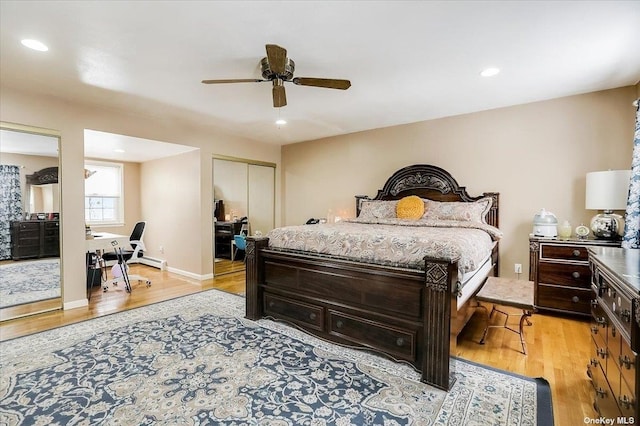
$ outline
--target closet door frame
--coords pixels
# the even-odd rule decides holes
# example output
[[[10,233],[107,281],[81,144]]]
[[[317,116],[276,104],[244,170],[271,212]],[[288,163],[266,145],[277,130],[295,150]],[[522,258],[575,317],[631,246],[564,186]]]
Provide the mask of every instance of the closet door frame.
[[[273,174],[272,191],[273,195],[271,216],[272,218],[271,228],[275,227],[276,219],[276,173],[277,167],[276,163],[249,159],[245,158],[220,155],[213,154],[212,159],[212,193],[213,191],[212,204],[216,197],[216,192],[215,188],[216,184],[215,175],[215,160],[220,160],[241,163],[246,165],[247,175],[246,200],[249,219],[251,222],[251,212],[248,210],[251,203],[249,199],[249,182],[250,166],[259,166],[268,167],[273,169]],[[211,207],[212,231],[212,247],[214,256],[215,258],[215,233],[213,219],[214,206],[213,203]],[[216,276],[215,266],[215,262],[213,262],[213,275]],[[267,229],[261,229],[260,231],[264,234],[269,230]]]

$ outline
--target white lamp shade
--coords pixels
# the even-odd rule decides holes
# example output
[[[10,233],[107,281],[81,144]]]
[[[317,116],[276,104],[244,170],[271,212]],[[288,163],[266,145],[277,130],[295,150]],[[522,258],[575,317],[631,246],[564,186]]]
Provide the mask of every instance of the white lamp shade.
[[[587,173],[586,178],[586,209],[593,210],[624,210],[626,207],[631,171],[629,170],[611,170],[605,171]]]

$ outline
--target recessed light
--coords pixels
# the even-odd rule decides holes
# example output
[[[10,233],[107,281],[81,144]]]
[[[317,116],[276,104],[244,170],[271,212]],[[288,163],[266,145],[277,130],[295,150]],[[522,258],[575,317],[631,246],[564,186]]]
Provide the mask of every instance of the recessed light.
[[[500,70],[499,68],[491,67],[483,70],[480,74],[481,76],[485,77],[489,77],[497,75],[499,72],[500,74]]]
[[[287,121],[283,119],[280,119],[276,120],[275,124],[278,125],[283,125],[287,124]]]
[[[125,153],[125,150],[123,149],[114,149],[114,152],[119,153]]]
[[[49,50],[47,46],[41,42],[37,40],[31,39],[24,39],[20,41],[23,45],[34,50],[43,52]]]

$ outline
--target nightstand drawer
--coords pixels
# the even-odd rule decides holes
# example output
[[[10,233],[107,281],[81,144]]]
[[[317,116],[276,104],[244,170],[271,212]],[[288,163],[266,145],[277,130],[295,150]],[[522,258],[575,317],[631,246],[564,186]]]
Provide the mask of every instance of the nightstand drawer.
[[[549,259],[568,260],[588,262],[588,255],[587,248],[583,246],[569,246],[550,244],[541,244],[541,259]]]
[[[538,284],[538,297],[536,306],[543,309],[547,308],[585,314],[590,314],[591,310],[590,300],[594,298],[591,290],[584,290],[575,288]]]
[[[540,262],[538,279],[539,283],[552,284],[556,285],[582,288],[586,289],[590,288],[591,283],[590,282],[591,273],[588,265],[563,264],[555,263]]]

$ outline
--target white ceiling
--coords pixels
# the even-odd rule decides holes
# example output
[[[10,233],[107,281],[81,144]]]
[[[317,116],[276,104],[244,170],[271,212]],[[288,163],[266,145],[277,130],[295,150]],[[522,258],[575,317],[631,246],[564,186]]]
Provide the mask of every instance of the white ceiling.
[[[41,92],[75,100],[172,119],[188,119],[217,126],[229,133],[268,143],[284,144],[630,85],[640,81],[640,1],[282,1],[89,1],[0,1],[0,85]],[[258,63],[264,55],[266,42],[284,46],[296,64],[295,76],[350,79],[353,87],[345,91],[287,85],[288,105],[279,110],[272,107],[270,83],[202,85],[202,79],[260,78]],[[47,53],[28,50],[19,43],[22,38],[37,38],[49,46]],[[503,72],[492,78],[481,78],[478,73],[487,66],[499,66]],[[280,116],[289,122],[278,129],[273,122]]]

